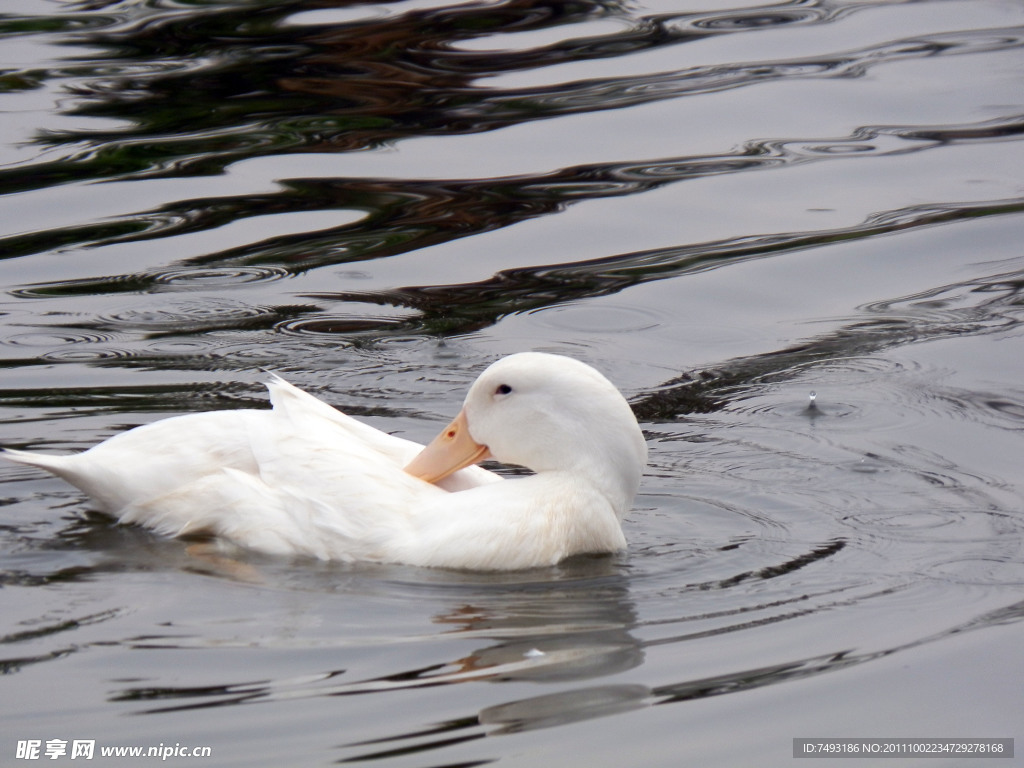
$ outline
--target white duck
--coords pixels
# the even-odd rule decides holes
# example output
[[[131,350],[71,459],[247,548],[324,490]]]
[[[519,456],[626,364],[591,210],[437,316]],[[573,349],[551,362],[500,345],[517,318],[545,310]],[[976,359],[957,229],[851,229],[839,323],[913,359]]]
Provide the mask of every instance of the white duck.
[[[13,450],[3,451],[6,458],[50,471],[88,494],[100,507],[126,523],[139,524],[168,535],[212,534],[240,545],[268,553],[470,569],[519,569],[553,564],[572,554],[616,551],[626,546],[620,523],[637,490],[647,455],[645,440],[625,399],[605,377],[583,362],[552,354],[522,353],[501,359],[483,372],[469,390],[460,414],[427,447],[375,430],[276,377],[268,385],[273,409],[221,411],[174,417],[130,430],[77,455],[53,456]],[[534,470],[533,476],[511,481],[472,465],[489,457]]]

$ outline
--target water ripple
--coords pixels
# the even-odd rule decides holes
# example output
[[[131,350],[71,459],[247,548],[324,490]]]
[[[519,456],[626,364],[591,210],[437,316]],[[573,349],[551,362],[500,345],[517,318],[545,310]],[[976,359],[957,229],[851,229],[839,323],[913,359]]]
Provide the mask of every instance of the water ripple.
[[[378,317],[366,315],[348,314],[350,315],[319,315],[315,317],[287,321],[277,325],[276,329],[287,334],[308,335],[334,337],[371,332],[376,335],[383,332],[408,330],[410,325],[408,321],[398,318]]]
[[[152,272],[66,280],[20,287],[9,291],[12,296],[25,299],[60,298],[128,293],[166,293],[178,291],[220,290],[248,285],[252,283],[277,280],[290,275],[290,271],[282,267],[256,266],[224,267],[220,268],[180,266],[166,268]]]
[[[702,14],[684,17],[688,25],[699,30],[722,31],[746,30],[759,28],[798,24],[819,23],[829,17],[829,11],[822,8],[787,9],[783,8],[771,9],[756,8],[747,10],[732,10],[718,14]]]
[[[177,290],[201,290],[230,287],[249,283],[280,279],[289,275],[289,271],[281,267],[261,266],[263,267],[249,266],[229,268],[195,268],[183,267],[167,269],[154,273],[150,277],[155,285]]]
[[[30,330],[8,333],[0,342],[0,358],[7,364],[31,365],[50,362],[67,363],[90,363],[128,359],[133,355],[127,348],[129,341],[124,333],[93,327],[86,323],[77,323],[63,317],[60,325],[46,325],[36,322],[29,326]]]
[[[231,329],[265,326],[280,317],[274,308],[255,305],[239,301],[205,297],[194,301],[182,300],[170,302],[147,302],[145,306],[124,308],[102,313],[98,317],[99,321],[117,328],[154,332],[189,333],[226,328]]]

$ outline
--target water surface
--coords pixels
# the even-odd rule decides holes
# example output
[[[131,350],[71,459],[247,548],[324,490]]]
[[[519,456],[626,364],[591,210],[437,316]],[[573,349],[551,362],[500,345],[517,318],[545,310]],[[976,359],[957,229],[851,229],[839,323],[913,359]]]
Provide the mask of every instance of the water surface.
[[[78,451],[129,427],[188,411],[264,406],[268,369],[380,428],[424,441],[455,412],[474,375],[500,355],[531,348],[576,356],[603,370],[630,398],[650,444],[650,467],[626,527],[629,551],[524,573],[496,575],[204,554],[97,515],[78,492],[29,468],[0,466],[2,762],[15,761],[18,740],[87,739],[99,746],[210,746],[205,765],[791,766],[794,737],[1021,737],[1020,649],[1024,630],[1024,254],[1024,9],[1013,0],[733,3],[505,2],[16,1],[0,15],[0,366],[0,445]]]

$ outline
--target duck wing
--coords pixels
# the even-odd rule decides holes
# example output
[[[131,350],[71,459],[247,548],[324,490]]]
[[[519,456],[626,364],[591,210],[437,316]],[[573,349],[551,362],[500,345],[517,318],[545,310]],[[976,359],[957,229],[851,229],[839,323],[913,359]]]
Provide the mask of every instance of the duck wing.
[[[87,493],[102,510],[118,516],[121,522],[139,524],[170,536],[208,532],[265,552],[343,559],[376,559],[380,546],[398,544],[409,531],[409,514],[448,492],[488,484],[502,478],[478,467],[466,468],[439,488],[406,474],[402,469],[422,448],[420,444],[384,433],[341,412],[274,375],[268,386],[273,410],[216,411],[169,418],[129,430],[79,454],[59,456],[12,450],[3,451],[6,458],[47,470]]]

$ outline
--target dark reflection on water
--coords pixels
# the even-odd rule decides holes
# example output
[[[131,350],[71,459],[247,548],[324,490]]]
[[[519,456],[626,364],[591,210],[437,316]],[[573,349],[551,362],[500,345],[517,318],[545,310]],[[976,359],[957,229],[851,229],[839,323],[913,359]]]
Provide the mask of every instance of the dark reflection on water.
[[[229,160],[266,153],[358,149],[414,135],[490,130],[515,121],[541,118],[569,109],[623,106],[631,100],[662,97],[640,78],[599,84],[600,99],[574,84],[571,98],[555,91],[539,94],[483,88],[476,82],[490,75],[631,53],[764,26],[830,21],[837,13],[814,9],[720,14],[636,15],[619,2],[546,2],[509,0],[499,3],[467,3],[446,8],[416,9],[331,27],[288,22],[296,14],[321,8],[316,2],[249,3],[177,9],[115,3],[90,5],[92,11],[61,20],[68,45],[99,47],[105,56],[83,58],[53,71],[8,75],[8,89],[33,88],[50,78],[74,77],[80,102],[73,113],[129,121],[131,128],[88,135],[49,133],[41,139],[56,144],[84,139],[100,150],[89,157],[35,169],[33,180],[8,174],[10,190],[68,181],[79,173],[88,178],[148,170],[208,173]],[[550,28],[608,16],[630,21],[623,30],[596,38],[588,37],[520,51],[478,52],[458,49],[461,42],[492,35]],[[6,33],[54,32],[47,19],[8,21]],[[627,101],[607,100],[608,90],[628,94]],[[245,128],[245,134],[230,134],[229,128]],[[743,75],[727,75],[734,85]],[[765,76],[760,64],[754,78]]]
[[[505,2],[408,11],[331,26],[303,25],[300,12],[318,7],[304,3],[254,3],[181,9],[112,4],[89,5],[61,22],[69,50],[86,45],[90,52],[47,71],[8,77],[9,89],[37,87],[50,80],[67,81],[75,96],[68,114],[124,122],[116,129],[40,133],[40,144],[73,148],[59,158],[0,170],[0,183],[8,193],[82,180],[132,179],[215,173],[237,160],[280,153],[339,152],[384,145],[406,137],[485,131],[568,112],[604,109],[805,75],[860,76],[873,67],[909,58],[1010,50],[1020,47],[1019,28],[985,29],[901,39],[834,57],[688,69],[651,76],[575,81],[541,92],[489,87],[489,76],[700,41],[712,36],[798,24],[827,24],[874,4],[737,10],[728,13],[638,14],[616,3]],[[279,192],[186,200],[112,220],[14,235],[1,239],[4,256],[14,257],[76,246],[98,247],[202,232],[250,217],[329,210],[363,211],[361,221],[312,233],[290,234],[182,260],[169,268],[24,286],[13,294],[27,298],[60,298],[232,287],[322,267],[394,256],[556,213],[577,202],[644,193],[668,184],[804,163],[895,155],[1018,138],[1024,124],[1018,114],[966,124],[861,127],[844,139],[752,139],[734,152],[577,166],[536,175],[453,181],[351,178],[283,180]],[[131,311],[78,322],[63,332],[70,343],[97,342],[121,328],[180,337],[225,329],[280,331],[333,338],[418,334],[449,335],[479,331],[514,313],[612,294],[648,280],[669,279],[742,260],[981,216],[1020,213],[1020,199],[933,204],[881,212],[858,226],[737,238],[499,272],[484,282],[303,295],[312,301],[371,303],[412,311],[393,317],[325,316],[321,304],[252,305],[207,299],[148,312]],[[614,32],[515,51],[472,51],[460,43],[501,33],[525,32],[608,17],[629,22]],[[112,348],[94,355],[145,366],[159,363],[160,357]],[[9,35],[33,29],[52,34],[52,24],[29,18],[8,23]],[[834,338],[814,348],[836,353]]]
[[[82,102],[73,113],[129,121],[130,129],[81,135],[49,133],[39,140],[58,144],[84,139],[95,149],[90,156],[50,169],[35,167],[33,181],[8,176],[11,190],[38,187],[42,181],[67,182],[78,172],[89,178],[147,171],[210,173],[232,160],[269,153],[359,149],[415,135],[491,130],[519,121],[546,118],[569,111],[616,108],[651,100],[758,83],[768,78],[803,76],[860,76],[870,67],[905,58],[998,50],[1020,46],[1022,27],[907,38],[834,57],[689,69],[649,76],[606,79],[538,91],[489,89],[477,82],[491,75],[609,56],[619,57],[647,49],[696,41],[708,36],[790,24],[832,22],[839,13],[813,9],[737,12],[719,15],[695,14],[633,16],[616,2],[507,2],[471,3],[442,9],[418,10],[328,29],[287,23],[289,17],[315,3],[250,3],[132,18],[132,12],[91,21],[89,29],[70,32],[68,44],[100,47],[107,54],[49,74],[84,79],[75,89]],[[500,32],[521,32],[602,17],[629,17],[630,25],[625,31],[516,52],[473,52],[458,49],[459,42]],[[842,6],[844,15],[874,3],[851,3]],[[244,128],[244,136],[226,132]]]
[[[547,265],[503,271],[484,282],[460,285],[408,287],[381,293],[311,294],[308,298],[317,299],[366,301],[416,309],[423,314],[423,328],[435,333],[465,333],[495,322],[511,312],[520,312],[588,298],[613,294],[642,282],[677,277],[753,258],[779,255],[829,243],[873,237],[906,229],[993,215],[1018,214],[1024,211],[1024,202],[1017,200],[1000,200],[959,206],[923,206],[878,215],[859,226],[829,231],[799,232],[765,236],[748,236],[736,241],[679,246],[661,250],[619,255],[598,260]],[[1005,284],[1002,275],[997,282]]]
[[[625,12],[618,4],[505,2],[409,12],[329,29],[286,23],[305,4],[252,4],[133,17],[131,8],[69,34],[66,43],[101,48],[105,56],[36,76],[36,81],[69,79],[76,98],[70,114],[125,122],[122,129],[40,134],[36,141],[51,146],[83,145],[56,161],[37,162],[0,172],[0,191],[14,192],[74,181],[217,173],[238,160],[281,153],[350,151],[390,143],[405,137],[493,130],[525,121],[759,83],[767,78],[819,75],[860,76],[870,67],[912,57],[1019,48],[1019,30],[983,30],[894,42],[823,62],[776,62],[662,74],[653,83],[638,78],[565,84],[566,93],[530,93],[486,87],[488,75],[546,66],[565,58],[576,61],[697,40],[707,36],[791,23],[832,21],[838,12],[807,10],[630,18],[632,30],[608,35],[608,51],[597,52],[591,39],[526,51],[482,54],[458,50],[458,41],[502,31],[524,31]],[[864,127],[845,140],[755,140],[733,156],[668,158],[569,169],[537,177],[440,183],[367,179],[295,179],[284,182],[285,191],[271,195],[189,200],[160,210],[68,229],[53,229],[0,240],[5,256],[17,256],[77,244],[98,245],[201,231],[244,217],[275,213],[338,209],[367,211],[365,222],[314,236],[291,236],[193,260],[202,265],[285,263],[296,269],[384,257],[504,226],[589,198],[644,192],[653,185],[858,152],[906,152],[963,141],[997,140],[1021,133],[1020,116],[963,126]],[[101,292],[148,289],[155,276],[131,276],[87,287]]]
[[[955,206],[922,206],[880,215],[856,227],[743,238],[738,241],[697,244],[599,259],[502,271],[487,281],[460,285],[407,287],[378,292],[307,294],[301,298],[317,301],[381,304],[412,310],[417,313],[393,318],[325,317],[318,304],[260,307],[228,301],[197,300],[192,307],[179,301],[172,309],[115,314],[63,327],[75,342],[103,342],[121,326],[147,331],[148,338],[187,336],[227,328],[345,337],[360,333],[401,335],[428,332],[435,335],[464,334],[492,325],[508,314],[613,294],[643,282],[674,278],[761,257],[774,257],[817,246],[990,216],[1019,215],[1024,209],[1024,201],[1006,200]],[[659,383],[656,390],[633,398],[638,418],[657,420],[720,408],[743,383],[773,375],[786,376],[806,364],[879,351],[912,342],[949,336],[1010,330],[1021,322],[1019,309],[1024,273],[1012,272],[970,278],[964,283],[934,287],[907,297],[886,300],[865,308],[871,316],[839,330],[766,355],[732,361],[716,369],[687,372],[682,377]],[[159,284],[174,284],[176,275],[166,271],[149,277],[129,276],[20,288],[13,293],[27,298],[111,292],[159,291]],[[72,349],[70,360],[118,359],[123,364],[142,366],[158,365],[160,358],[151,354],[92,353]],[[969,305],[943,309],[944,298],[967,290],[978,298]],[[189,276],[189,281],[221,280],[222,272]],[[253,278],[253,272],[241,270],[229,275],[228,280]],[[57,353],[40,358],[47,363],[64,357]],[[259,277],[278,277],[273,270]]]

